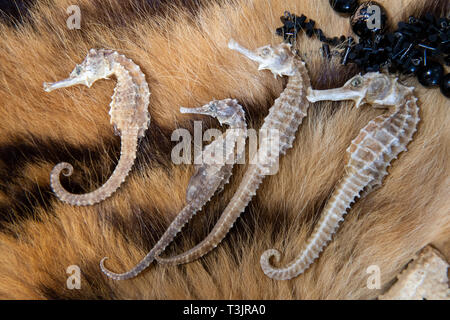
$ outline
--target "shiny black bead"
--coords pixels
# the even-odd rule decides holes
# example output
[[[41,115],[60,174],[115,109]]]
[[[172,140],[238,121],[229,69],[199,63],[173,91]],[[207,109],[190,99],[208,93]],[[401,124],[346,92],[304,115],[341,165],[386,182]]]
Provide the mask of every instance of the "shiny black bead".
[[[440,85],[441,91],[446,97],[450,98],[450,72],[443,77],[443,78]]]
[[[434,61],[428,61],[426,66],[421,67],[417,75],[418,75],[418,79],[421,84],[426,87],[431,87],[440,85],[441,82],[444,74],[444,70],[443,66],[439,63]]]
[[[370,38],[376,35],[384,32],[387,20],[387,16],[386,11],[381,5],[376,2],[372,1],[362,3],[356,10],[355,13],[351,16],[350,21],[352,28],[353,32],[362,38]],[[380,17],[371,17],[377,13],[368,12],[369,7],[377,5],[380,9]],[[379,21],[379,28],[375,26],[375,27],[369,24],[373,23],[377,24]]]
[[[418,60],[418,63],[416,60],[418,59],[413,59],[403,66],[402,71],[405,74],[415,74],[421,69],[422,61]]]
[[[329,0],[331,7],[336,11],[343,14],[352,14],[357,9],[358,5],[358,0]]]

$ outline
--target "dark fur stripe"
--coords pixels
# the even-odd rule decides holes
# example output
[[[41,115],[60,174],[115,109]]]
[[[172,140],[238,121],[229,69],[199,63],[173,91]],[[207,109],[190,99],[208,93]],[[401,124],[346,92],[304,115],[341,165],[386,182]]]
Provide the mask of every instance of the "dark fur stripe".
[[[35,136],[30,136],[26,138],[20,136],[10,138],[11,143],[0,146],[0,161],[3,166],[3,172],[0,173],[0,188],[4,188],[12,181],[19,176],[21,176],[21,172],[25,166],[31,163],[43,162],[56,163],[63,161],[69,162],[78,161],[84,163],[91,159],[94,162],[98,161],[100,153],[97,149],[77,146],[57,141],[46,139],[45,140]],[[111,148],[117,149],[110,152],[118,151],[118,147],[113,145],[105,146],[106,151]]]
[[[182,8],[194,16],[201,7],[208,5],[214,2],[223,2],[223,0],[149,0],[115,1],[93,0],[93,7],[101,7],[102,11],[96,10],[92,13],[88,8],[80,7],[85,19],[89,19],[92,14],[93,21],[115,28],[121,25],[127,25],[130,21],[130,17],[134,17],[158,15],[164,15],[170,12],[169,8],[172,7]],[[37,0],[0,0],[0,21],[12,26],[16,26],[28,22],[30,17],[29,12]]]
[[[51,197],[53,195],[49,186],[45,186],[33,185],[30,190],[20,189],[24,186],[17,185],[10,189],[10,197],[15,200],[10,206],[0,206],[0,231],[7,223],[15,223],[31,218],[39,220],[39,217],[35,215],[35,207],[44,207],[50,210],[51,204]]]
[[[39,163],[50,163],[54,165],[63,161],[71,163],[74,167],[74,175],[68,178],[61,176],[62,185],[69,191],[75,193],[83,193],[96,188],[103,184],[114,169],[117,163],[120,149],[120,137],[114,137],[109,140],[103,139],[94,147],[75,146],[68,143],[49,139],[43,139],[33,136],[26,137],[14,137],[10,139],[10,143],[0,146],[0,188],[11,200],[12,204],[0,206],[0,228],[5,227],[5,223],[18,222],[31,218],[39,220],[35,213],[37,207],[51,208],[52,202],[56,199],[48,184],[44,185],[36,185],[33,180],[28,180],[25,186],[23,181],[27,178],[22,172],[26,166]],[[163,168],[170,176],[171,150],[179,142],[172,142],[170,138],[172,131],[161,127],[153,120],[145,136],[140,140],[135,165],[130,174],[156,167]],[[216,122],[209,120],[203,124],[204,131],[213,126],[218,127]],[[192,121],[180,124],[193,134],[193,128]],[[110,155],[105,157],[105,152]]]
[[[94,300],[119,299],[109,284],[109,280],[105,277],[103,277],[99,268],[99,262],[95,260],[90,260],[77,262],[77,264],[80,268],[81,272],[81,288],[78,290],[70,290],[64,285],[60,285],[66,283],[67,278],[67,274],[61,274],[59,278],[53,274],[49,274],[48,281],[40,284],[37,288],[44,298],[52,300],[70,300],[74,299],[77,300],[81,299],[86,300]]]
[[[409,14],[409,16],[414,15],[412,16],[423,18],[426,13],[428,12],[437,17],[445,16],[450,14],[450,1],[446,0],[427,0],[422,8],[417,8],[416,10]],[[405,19],[407,18],[406,16]]]
[[[0,188],[11,200],[12,204],[0,206],[0,227],[6,222],[17,222],[28,218],[39,219],[35,215],[35,207],[41,207],[50,208],[52,202],[55,198],[48,184],[39,186],[25,176],[22,172],[26,166],[39,163],[47,163],[56,164],[63,161],[68,162],[74,165],[74,175],[69,178],[62,176],[62,183],[70,192],[81,193],[94,189],[104,183],[116,166],[120,148],[120,140],[117,136],[109,141],[101,140],[97,146],[91,147],[76,146],[63,142],[49,139],[45,140],[37,137],[16,137],[10,139],[10,143],[0,146]],[[171,150],[175,143],[170,141],[171,132],[160,128],[156,123],[152,122],[146,136],[140,142],[136,163],[132,172],[157,167],[162,167],[169,172]],[[111,156],[105,156],[105,152]]]
[[[10,25],[15,25],[20,24],[27,20],[29,17],[28,13],[30,8],[36,0],[0,0],[0,22],[6,23]]]

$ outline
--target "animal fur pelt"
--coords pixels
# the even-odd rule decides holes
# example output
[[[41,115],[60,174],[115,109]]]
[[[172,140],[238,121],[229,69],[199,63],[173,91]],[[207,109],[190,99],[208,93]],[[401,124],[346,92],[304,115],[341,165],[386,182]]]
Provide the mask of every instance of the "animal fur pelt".
[[[268,72],[258,71],[255,64],[229,50],[226,45],[231,37],[250,48],[281,42],[275,31],[285,10],[311,17],[328,36],[351,34],[349,21],[335,13],[327,0],[264,0],[178,1],[172,6],[169,1],[108,0],[78,0],[82,16],[81,29],[68,30],[66,8],[73,4],[73,0],[35,1],[21,22],[1,22],[0,30],[0,298],[21,299],[223,299],[373,299],[386,291],[402,269],[422,247],[432,243],[450,257],[450,116],[449,101],[436,89],[425,89],[413,77],[400,80],[416,88],[422,120],[408,151],[393,162],[383,186],[355,204],[331,242],[319,258],[306,273],[289,281],[274,281],[264,275],[259,264],[260,255],[267,249],[276,248],[284,252],[281,264],[292,260],[320,217],[321,210],[343,172],[346,148],[362,127],[384,111],[367,107],[355,109],[351,103],[319,103],[312,105],[296,137],[294,146],[281,160],[278,174],[266,178],[254,199],[223,242],[213,251],[193,263],[172,267],[154,264],[135,279],[117,282],[109,279],[100,271],[99,262],[106,255],[110,269],[120,272],[128,270],[146,254],[185,203],[186,186],[193,171],[193,165],[174,165],[171,160],[171,151],[177,142],[171,142],[171,133],[177,128],[193,129],[193,120],[203,120],[203,130],[220,125],[208,117],[181,114],[178,107],[198,107],[213,99],[236,98],[244,107],[250,128],[259,128],[270,107],[283,89],[286,80],[276,79]],[[97,189],[110,175],[119,157],[120,141],[109,122],[109,104],[115,81],[100,81],[90,88],[78,87],[58,90],[50,94],[43,91],[42,82],[66,78],[77,62],[81,62],[90,48],[112,48],[131,58],[144,71],[152,94],[149,109],[152,119],[146,135],[140,142],[136,163],[124,184],[112,197],[97,205],[86,207],[74,207],[59,201],[50,190],[49,173],[55,164],[65,161],[74,165],[75,175],[61,180],[66,189],[77,194]],[[204,238],[211,229],[236,189],[246,165],[237,165],[230,184],[186,227],[164,255],[183,252]],[[320,42],[301,35],[298,39],[298,48],[308,67],[314,89],[339,87],[359,70],[341,66],[338,57],[329,62],[319,54]],[[450,11],[448,0],[379,0],[388,11],[391,24],[428,11],[441,15]],[[81,271],[81,289],[67,290],[67,267],[77,265]],[[381,273],[381,289],[369,289],[367,268],[377,264]]]

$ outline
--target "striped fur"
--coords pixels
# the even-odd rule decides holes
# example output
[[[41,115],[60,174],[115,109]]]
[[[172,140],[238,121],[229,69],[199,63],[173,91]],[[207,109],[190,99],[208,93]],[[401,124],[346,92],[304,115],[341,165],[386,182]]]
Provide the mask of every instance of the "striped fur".
[[[79,0],[83,27],[79,30],[67,30],[65,8],[74,3],[69,0],[37,1],[22,26],[0,25],[0,60],[0,298],[58,299],[66,298],[122,299],[210,298],[312,299],[343,298],[371,299],[386,291],[399,272],[419,249],[431,242],[449,256],[450,208],[449,192],[450,118],[447,99],[437,90],[423,88],[413,79],[401,79],[407,86],[417,86],[416,95],[421,103],[421,122],[417,136],[395,166],[391,167],[382,187],[354,204],[346,220],[316,263],[299,278],[283,282],[268,279],[260,269],[259,257],[269,247],[284,248],[287,254],[280,264],[291,260],[308,237],[336,183],[343,174],[346,147],[365,125],[383,111],[364,107],[354,110],[351,103],[323,102],[310,108],[292,147],[281,160],[278,175],[266,178],[242,217],[217,249],[193,263],[175,267],[154,265],[130,281],[114,282],[101,273],[98,263],[105,254],[112,270],[128,270],[153,247],[178,212],[184,207],[186,187],[194,168],[190,165],[174,165],[169,157],[175,143],[170,138],[173,130],[180,127],[193,131],[192,119],[203,120],[203,130],[220,125],[212,119],[179,113],[179,106],[194,107],[215,99],[234,98],[243,104],[251,128],[259,128],[270,107],[283,90],[285,82],[255,68],[253,64],[226,49],[228,39],[233,38],[251,48],[281,42],[273,31],[280,25],[279,17],[286,10],[311,17],[329,35],[351,34],[348,20],[336,14],[327,1],[291,0],[242,0],[202,1],[195,11],[163,5],[160,10],[144,9],[141,0]],[[139,142],[136,162],[125,183],[112,197],[92,207],[73,207],[60,202],[50,191],[48,175],[54,164],[65,160],[78,169],[69,179],[62,178],[61,184],[72,193],[85,193],[102,185],[114,169],[120,149],[120,138],[114,136],[109,120],[108,107],[115,83],[102,80],[89,89],[75,87],[49,95],[42,91],[42,82],[65,77],[73,66],[67,61],[79,62],[90,48],[114,48],[138,64],[146,76],[153,99],[149,108],[152,122],[143,139]],[[186,226],[190,232],[168,247],[166,255],[187,250],[209,233],[235,191],[247,166],[237,164],[232,178],[220,197],[215,198]],[[301,35],[297,46],[307,64],[313,88],[324,89],[341,86],[359,70],[341,66],[338,58],[328,62],[319,55],[320,42]],[[428,9],[441,15],[449,1],[427,0],[380,1],[388,11],[392,24]],[[378,264],[381,271],[382,289],[367,289],[367,267]],[[67,290],[67,268],[78,264],[81,272],[81,290]]]

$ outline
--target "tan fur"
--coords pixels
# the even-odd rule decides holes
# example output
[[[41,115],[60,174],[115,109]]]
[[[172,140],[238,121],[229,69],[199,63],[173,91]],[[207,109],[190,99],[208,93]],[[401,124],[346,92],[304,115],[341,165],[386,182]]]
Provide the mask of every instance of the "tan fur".
[[[34,25],[26,24],[18,29],[0,25],[0,61],[0,210],[0,298],[138,298],[177,299],[181,298],[344,299],[371,299],[386,291],[399,272],[421,247],[437,241],[446,253],[450,231],[449,199],[450,117],[447,99],[436,89],[424,89],[413,79],[404,80],[405,85],[415,86],[422,119],[414,140],[390,169],[382,187],[354,204],[333,240],[312,267],[297,279],[281,282],[268,279],[259,268],[259,257],[266,248],[284,248],[283,264],[291,260],[311,232],[324,204],[344,170],[345,149],[361,128],[383,111],[366,107],[355,110],[350,103],[318,103],[312,107],[297,134],[294,145],[281,160],[279,174],[267,177],[245,213],[225,240],[213,252],[190,264],[173,267],[153,265],[135,279],[117,282],[108,279],[101,273],[98,263],[103,256],[108,256],[111,269],[126,270],[133,266],[157,241],[176,214],[185,204],[185,191],[194,166],[175,166],[170,161],[170,134],[177,126],[192,129],[192,116],[180,115],[179,106],[194,107],[214,99],[235,98],[244,104],[251,127],[259,128],[270,106],[283,89],[283,81],[274,79],[270,72],[260,72],[246,59],[230,53],[226,46],[228,39],[233,38],[251,48],[282,41],[273,32],[280,25],[279,16],[286,10],[312,18],[329,35],[351,34],[348,21],[333,12],[327,1],[291,0],[282,1],[242,0],[220,6],[214,3],[203,6],[195,15],[184,9],[169,9],[167,15],[132,14],[113,1],[79,0],[83,15],[82,30],[67,30],[65,9],[73,3],[69,0],[59,0],[56,5],[40,0],[30,15]],[[108,106],[115,83],[106,81],[97,83],[91,88],[72,88],[49,95],[42,91],[42,82],[62,79],[91,47],[117,49],[142,67],[152,94],[149,110],[153,122],[139,148],[137,163],[123,187],[109,199],[93,207],[73,208],[48,195],[49,184],[45,177],[56,160],[70,160],[79,174],[64,182],[69,187],[89,190],[105,181],[114,167],[120,143],[109,123]],[[313,87],[319,89],[341,86],[352,74],[351,69],[340,67],[338,58],[327,64],[318,53],[320,43],[303,35],[299,39],[299,49],[308,67]],[[170,247],[168,254],[189,249],[209,232],[234,192],[245,169],[237,165],[229,187],[186,227],[190,231]],[[432,6],[440,1],[419,0],[380,1],[387,9],[393,23],[417,13],[416,8]],[[66,290],[67,268],[78,264],[82,272],[81,290]],[[367,267],[374,264],[381,268],[382,290],[367,290]],[[219,124],[203,118],[205,128]],[[13,155],[23,162],[22,166],[11,160]],[[84,157],[69,158],[76,150]]]

